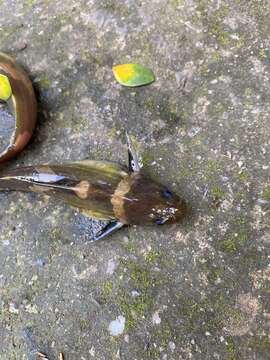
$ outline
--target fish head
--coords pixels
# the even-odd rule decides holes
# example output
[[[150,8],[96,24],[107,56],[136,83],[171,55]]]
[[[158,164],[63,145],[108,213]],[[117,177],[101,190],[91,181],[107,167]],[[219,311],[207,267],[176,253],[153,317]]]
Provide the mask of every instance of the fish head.
[[[187,211],[187,206],[184,200],[165,186],[154,181],[141,173],[136,173],[131,175],[121,183],[116,192],[115,203],[114,209],[117,217],[124,223],[135,225],[161,225],[167,223],[173,223],[181,221]],[[120,196],[120,200],[116,196]]]

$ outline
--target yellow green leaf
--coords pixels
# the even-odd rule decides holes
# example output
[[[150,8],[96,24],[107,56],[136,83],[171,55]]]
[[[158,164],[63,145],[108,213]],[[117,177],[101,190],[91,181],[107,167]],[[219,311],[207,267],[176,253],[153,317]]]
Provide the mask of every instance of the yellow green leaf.
[[[2,74],[0,74],[0,99],[4,101],[8,100],[11,95],[12,95],[12,91],[10,83],[8,77]]]
[[[152,83],[155,79],[153,72],[149,69],[137,64],[121,64],[123,65],[118,65],[113,67],[112,69],[115,77],[118,82],[122,85],[130,87],[133,87],[145,85]]]

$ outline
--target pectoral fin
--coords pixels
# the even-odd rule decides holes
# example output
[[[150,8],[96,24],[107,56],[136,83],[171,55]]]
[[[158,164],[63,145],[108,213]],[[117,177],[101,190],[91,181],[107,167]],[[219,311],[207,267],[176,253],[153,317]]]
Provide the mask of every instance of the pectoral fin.
[[[125,225],[120,222],[116,221],[111,221],[113,222],[110,222],[100,231],[95,235],[94,241],[97,241],[102,239],[115,232],[119,229],[120,229]]]

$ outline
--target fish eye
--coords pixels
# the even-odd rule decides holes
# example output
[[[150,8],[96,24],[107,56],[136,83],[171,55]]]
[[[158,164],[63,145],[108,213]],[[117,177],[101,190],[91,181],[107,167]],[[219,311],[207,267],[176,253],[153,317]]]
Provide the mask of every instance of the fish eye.
[[[157,225],[161,225],[165,223],[167,220],[168,219],[161,218],[157,218],[155,221],[155,222]]]
[[[170,200],[173,196],[172,192],[169,190],[167,189],[163,191],[162,194],[164,197],[165,198],[168,200]]]

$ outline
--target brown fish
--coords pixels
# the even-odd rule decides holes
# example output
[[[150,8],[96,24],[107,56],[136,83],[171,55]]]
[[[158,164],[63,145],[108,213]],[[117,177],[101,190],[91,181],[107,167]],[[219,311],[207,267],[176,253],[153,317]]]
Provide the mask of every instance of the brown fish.
[[[113,162],[87,160],[71,162],[61,165],[39,165],[15,169],[0,176],[0,190],[18,190],[42,193],[56,197],[73,206],[81,209],[85,215],[96,218],[111,221],[102,231],[96,235],[95,240],[98,240],[126,225],[149,225],[179,222],[185,214],[187,209],[185,201],[180,198],[164,186],[148,178],[142,173],[137,154],[134,150],[128,136],[129,169]]]

